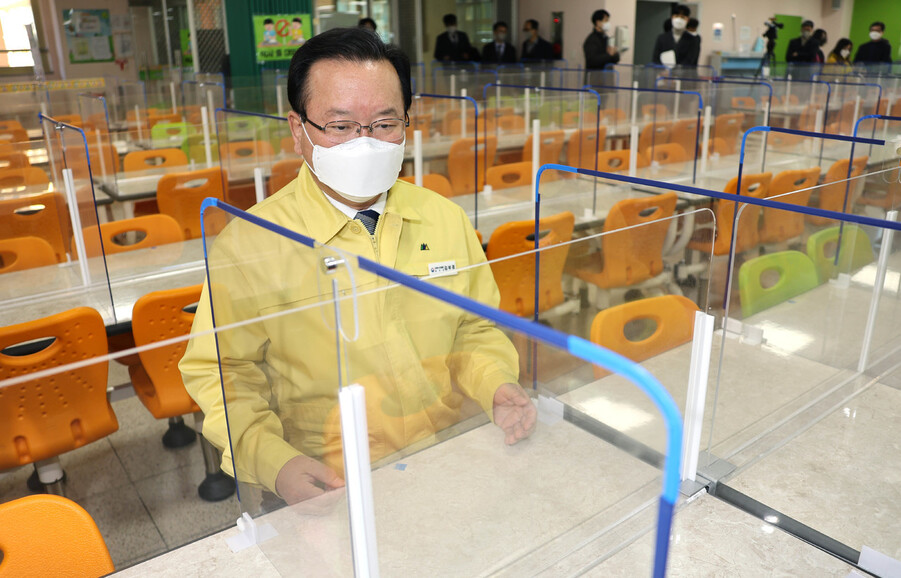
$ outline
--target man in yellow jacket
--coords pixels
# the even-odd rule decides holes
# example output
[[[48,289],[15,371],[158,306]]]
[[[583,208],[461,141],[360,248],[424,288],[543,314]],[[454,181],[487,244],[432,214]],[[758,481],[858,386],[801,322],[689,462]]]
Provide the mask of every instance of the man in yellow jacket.
[[[491,323],[357,269],[352,280],[342,264],[331,276],[322,269],[324,256],[360,255],[413,276],[423,277],[457,293],[496,307],[499,301],[497,288],[474,231],[461,207],[430,191],[396,180],[402,163],[407,112],[411,103],[409,63],[405,55],[364,30],[338,28],[313,37],[294,55],[289,74],[290,124],[297,152],[307,161],[294,181],[249,211],[255,215],[313,239],[327,247],[313,249],[245,221],[233,220],[214,242],[209,259],[212,312],[206,286],[199,303],[193,333],[219,326],[265,317],[240,328],[193,338],[180,364],[186,387],[206,415],[202,434],[223,451],[223,469],[243,482],[260,485],[293,504],[343,485],[341,444],[337,405],[338,382],[365,386],[371,455],[375,460],[458,422],[465,399],[471,399],[500,426],[509,445],[529,435],[536,422],[536,410],[518,382],[518,357],[510,341]],[[337,279],[340,290],[356,289],[356,299],[341,302],[343,336],[337,334],[331,303],[331,279]]]

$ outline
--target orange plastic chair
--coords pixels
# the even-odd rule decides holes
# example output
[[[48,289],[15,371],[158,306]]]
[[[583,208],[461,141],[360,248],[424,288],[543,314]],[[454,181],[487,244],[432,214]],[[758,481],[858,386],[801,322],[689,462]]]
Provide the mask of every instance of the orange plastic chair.
[[[67,243],[71,236],[71,227],[69,223],[65,200],[60,193],[45,193],[37,195],[16,198],[0,199],[0,239],[6,239],[32,236],[41,238],[48,242],[53,249],[57,262],[66,261]]]
[[[757,105],[756,101],[753,97],[747,96],[733,96],[731,99],[731,108],[744,109],[751,111],[755,110]]]
[[[565,128],[583,128],[598,125],[597,115],[589,112],[569,111],[563,113],[562,120],[562,126]]]
[[[31,166],[25,167],[0,169],[0,189],[9,188],[14,188],[26,186],[49,184],[50,180],[46,172],[37,167]]]
[[[26,129],[16,128],[10,129],[0,130],[0,143],[15,143],[29,141]]]
[[[220,145],[220,158],[225,159],[239,160],[246,159],[269,159],[275,154],[272,145],[267,141],[237,141],[224,143]]]
[[[644,126],[639,134],[638,151],[645,151],[651,147],[670,142],[672,122],[658,122],[656,123],[649,123]]]
[[[694,233],[688,245],[692,249],[709,253],[711,247],[711,234],[713,238],[713,253],[718,256],[730,254],[733,229],[733,220],[736,209],[736,202],[715,200],[713,204],[715,219],[715,229],[710,226],[704,228],[705,222],[698,222]],[[759,223],[760,207],[753,205],[744,205],[737,222],[736,253],[744,252],[759,246]],[[772,177],[771,173],[743,175],[741,195],[756,198],[767,198]],[[735,194],[738,186],[738,177],[733,177],[724,189],[726,193]]]
[[[188,160],[186,155],[181,149],[175,148],[164,148],[158,149],[135,151],[126,154],[123,160],[123,172],[143,171],[155,169],[184,166],[188,165]]]
[[[494,133],[497,128],[497,121],[494,119],[485,119],[480,114],[478,128],[480,140],[487,133]],[[462,119],[459,118],[450,120],[447,136],[454,137],[458,136],[462,134]],[[475,128],[475,118],[468,115],[466,127],[467,135],[474,134]]]
[[[0,274],[27,269],[57,264],[57,258],[52,246],[45,240],[38,237],[28,236],[9,239],[0,239]]]
[[[817,202],[810,205],[823,209],[841,212],[845,209],[845,193],[849,185],[847,180],[850,159],[839,159],[832,164],[828,170],[823,183],[817,190]],[[869,160],[867,156],[854,158],[851,168],[851,175],[850,188],[847,209],[851,208],[863,186],[863,180],[856,178],[863,174]],[[819,226],[833,224],[833,220],[812,215],[805,215],[806,220],[812,224]]]
[[[610,209],[604,224],[604,234],[601,238],[602,251],[586,254],[572,260],[568,272],[578,278],[603,288],[631,286],[655,277],[663,272],[663,245],[678,198],[674,192],[659,195],[649,195],[645,197],[621,200]]]
[[[7,120],[0,120],[0,131],[4,131],[16,129],[24,130],[24,127],[19,120],[9,119]]]
[[[180,224],[185,240],[202,237],[200,207],[204,198],[213,197],[224,200],[227,190],[227,181],[219,167],[166,175],[162,176],[157,185],[157,201],[161,213],[171,216]],[[217,234],[224,225],[224,222],[213,222],[213,219],[207,219],[207,234]]]
[[[515,187],[531,185],[532,169],[532,162],[518,162],[499,165],[489,168],[486,175],[486,183],[496,190]]]
[[[153,214],[104,223],[98,226],[94,225],[84,228],[85,248],[88,257],[94,257],[103,254],[108,255],[149,248],[163,244],[180,242],[184,240],[179,223],[170,216],[163,214]],[[117,237],[131,232],[143,233],[143,237],[135,243],[129,244],[122,244],[117,241]],[[100,244],[102,238],[102,252]]]
[[[668,107],[664,104],[659,103],[657,104],[645,104],[641,106],[641,113],[642,117],[656,118],[658,121],[664,119],[669,114]]]
[[[525,120],[522,115],[509,114],[497,117],[496,122],[498,129],[503,132],[522,133],[525,129]]]
[[[798,128],[801,130],[812,131],[816,130],[816,121],[817,111],[823,109],[823,106],[816,104],[808,104],[802,111],[799,120]]]
[[[635,362],[641,362],[692,340],[695,313],[699,310],[696,304],[686,297],[675,295],[665,295],[626,302],[601,311],[597,314],[591,324],[590,335],[591,342],[611,350]],[[628,325],[643,321],[654,323],[654,329],[648,334],[644,334],[638,339],[631,339],[626,334]],[[609,373],[595,366],[595,376],[600,377]]]
[[[115,568],[104,540],[95,522],[88,512],[71,500],[56,495],[32,495],[0,504],[0,551],[4,553],[0,568],[0,576],[63,576],[100,577],[114,572]]]
[[[605,122],[608,124],[614,124],[627,118],[626,112],[624,110],[617,108],[613,108],[611,109],[602,109],[599,111],[601,122]]]
[[[597,158],[597,153],[604,151],[606,143],[607,128],[603,126],[599,127],[584,128],[575,132],[571,135],[567,144],[566,157],[566,161],[568,165],[584,169],[595,170],[595,162]]]
[[[83,120],[80,114],[64,114],[62,115],[53,115],[52,118],[57,121],[81,128],[83,124]]]
[[[61,454],[105,437],[118,429],[118,423],[107,396],[108,360],[70,369],[51,378],[37,379],[0,389],[0,439],[9,441],[0,445],[0,470],[57,458]],[[106,328],[102,316],[93,308],[81,307],[51,316],[24,323],[0,328],[0,351],[37,340],[54,339],[44,349],[22,355],[0,355],[0,381],[73,362],[104,356],[107,352]]]
[[[450,181],[443,175],[435,173],[431,173],[423,175],[423,187],[427,189],[435,192],[445,197],[449,197],[453,196],[453,190]],[[401,180],[415,184],[415,176],[411,175],[409,176],[401,177]]]
[[[736,154],[744,118],[743,113],[736,113],[734,114],[725,114],[717,115],[712,136],[715,139],[721,139],[724,146],[723,151],[716,151],[722,154]]]
[[[182,122],[182,118],[180,114],[147,114],[147,126],[148,130],[153,128],[153,126],[159,123],[175,123]]]
[[[630,161],[630,151],[623,149],[619,150],[603,151],[597,154],[597,170],[604,172],[614,172],[625,171],[629,169]],[[649,163],[646,157],[639,152],[637,155],[637,168],[647,167]]]
[[[494,164],[497,151],[497,136],[490,135],[484,138],[479,138],[478,146],[474,138],[457,139],[451,146],[447,162],[449,175],[454,195],[472,194],[484,187],[485,171],[486,164],[489,168]],[[478,178],[476,178],[476,167],[478,167]]]
[[[0,171],[10,168],[22,168],[31,166],[27,155],[23,152],[5,151],[0,151]]]
[[[680,144],[674,143],[665,143],[663,144],[656,144],[652,147],[648,147],[645,151],[645,156],[651,159],[652,162],[656,162],[660,164],[667,164],[685,162],[689,160],[688,156],[685,150]]]
[[[701,137],[698,130],[699,124],[697,120],[693,119],[684,119],[673,123],[670,131],[669,142],[681,145],[690,156],[694,156],[689,151],[700,149],[700,141]]]
[[[770,184],[768,197],[781,202],[804,206],[808,204],[812,192],[810,188],[816,185],[819,177],[820,167],[814,167],[809,169],[784,171],[776,175]],[[762,214],[762,220],[760,232],[760,243],[778,243],[801,236],[804,231],[804,214],[764,207]],[[789,194],[803,189],[808,189],[800,193]]]
[[[503,224],[495,229],[488,242],[486,254],[499,289],[501,297],[499,308],[522,317],[529,317],[535,314],[535,262],[534,221],[517,221]],[[539,220],[541,258],[540,259],[538,314],[562,303],[564,299],[562,287],[562,276],[574,227],[575,217],[568,211]],[[527,252],[531,253],[517,257],[500,260],[502,258]],[[564,244],[556,248],[546,249],[558,244]]]
[[[285,154],[290,155],[296,154],[295,151],[295,142],[292,136],[288,136],[280,138],[280,151]]]
[[[267,196],[274,194],[294,180],[297,176],[299,171],[303,165],[304,161],[303,157],[297,157],[276,162],[272,167],[270,178],[268,184],[268,189]]]
[[[565,142],[566,137],[563,130],[540,132],[539,155],[539,166],[550,163],[559,163]],[[533,135],[529,135],[526,140],[522,150],[522,155],[521,160],[524,162],[532,162]]]

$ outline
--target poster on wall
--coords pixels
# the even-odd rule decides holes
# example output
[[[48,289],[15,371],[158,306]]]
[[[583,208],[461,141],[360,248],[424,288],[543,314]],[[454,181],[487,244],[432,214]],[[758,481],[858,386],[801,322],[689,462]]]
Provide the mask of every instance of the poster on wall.
[[[309,14],[282,15],[257,15],[253,16],[256,53],[256,59],[258,63],[284,60],[290,60],[298,48],[303,45],[312,34],[311,19]]]
[[[63,23],[68,49],[70,63],[112,62],[114,59],[109,10],[102,10],[62,9]]]

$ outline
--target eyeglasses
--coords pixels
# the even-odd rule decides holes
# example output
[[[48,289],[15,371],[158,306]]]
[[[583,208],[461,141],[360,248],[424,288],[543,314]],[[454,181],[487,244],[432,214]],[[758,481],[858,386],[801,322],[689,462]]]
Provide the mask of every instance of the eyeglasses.
[[[368,129],[371,137],[384,141],[393,141],[400,140],[405,135],[405,128],[409,126],[409,120],[405,114],[405,119],[389,118],[377,120],[369,125],[363,125],[355,121],[345,120],[331,121],[322,126],[318,125],[307,118],[305,122],[325,133],[326,138],[333,143],[338,144],[352,140],[361,135],[363,129]]]

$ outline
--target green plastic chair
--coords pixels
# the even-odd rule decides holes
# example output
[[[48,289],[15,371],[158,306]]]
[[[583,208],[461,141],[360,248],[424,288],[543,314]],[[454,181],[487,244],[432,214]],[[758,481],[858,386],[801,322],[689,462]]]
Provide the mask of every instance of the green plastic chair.
[[[173,123],[157,123],[151,129],[151,137],[154,148],[181,148],[185,140],[189,135],[194,133],[193,127],[184,122],[175,122]]]
[[[796,251],[783,251],[753,258],[742,264],[739,271],[739,292],[743,317],[747,317],[776,305],[818,286],[819,282],[816,268],[812,260],[806,254]],[[769,271],[778,272],[778,279],[774,285],[764,288],[761,282],[762,276]]]
[[[823,283],[840,273],[849,273],[871,263],[875,258],[870,240],[863,229],[854,225],[846,225],[841,234],[841,243],[838,247],[839,226],[830,227],[812,234],[808,239],[807,246],[807,254],[814,263],[818,272],[820,282]],[[835,257],[836,247],[839,253],[839,263],[835,264]]]

